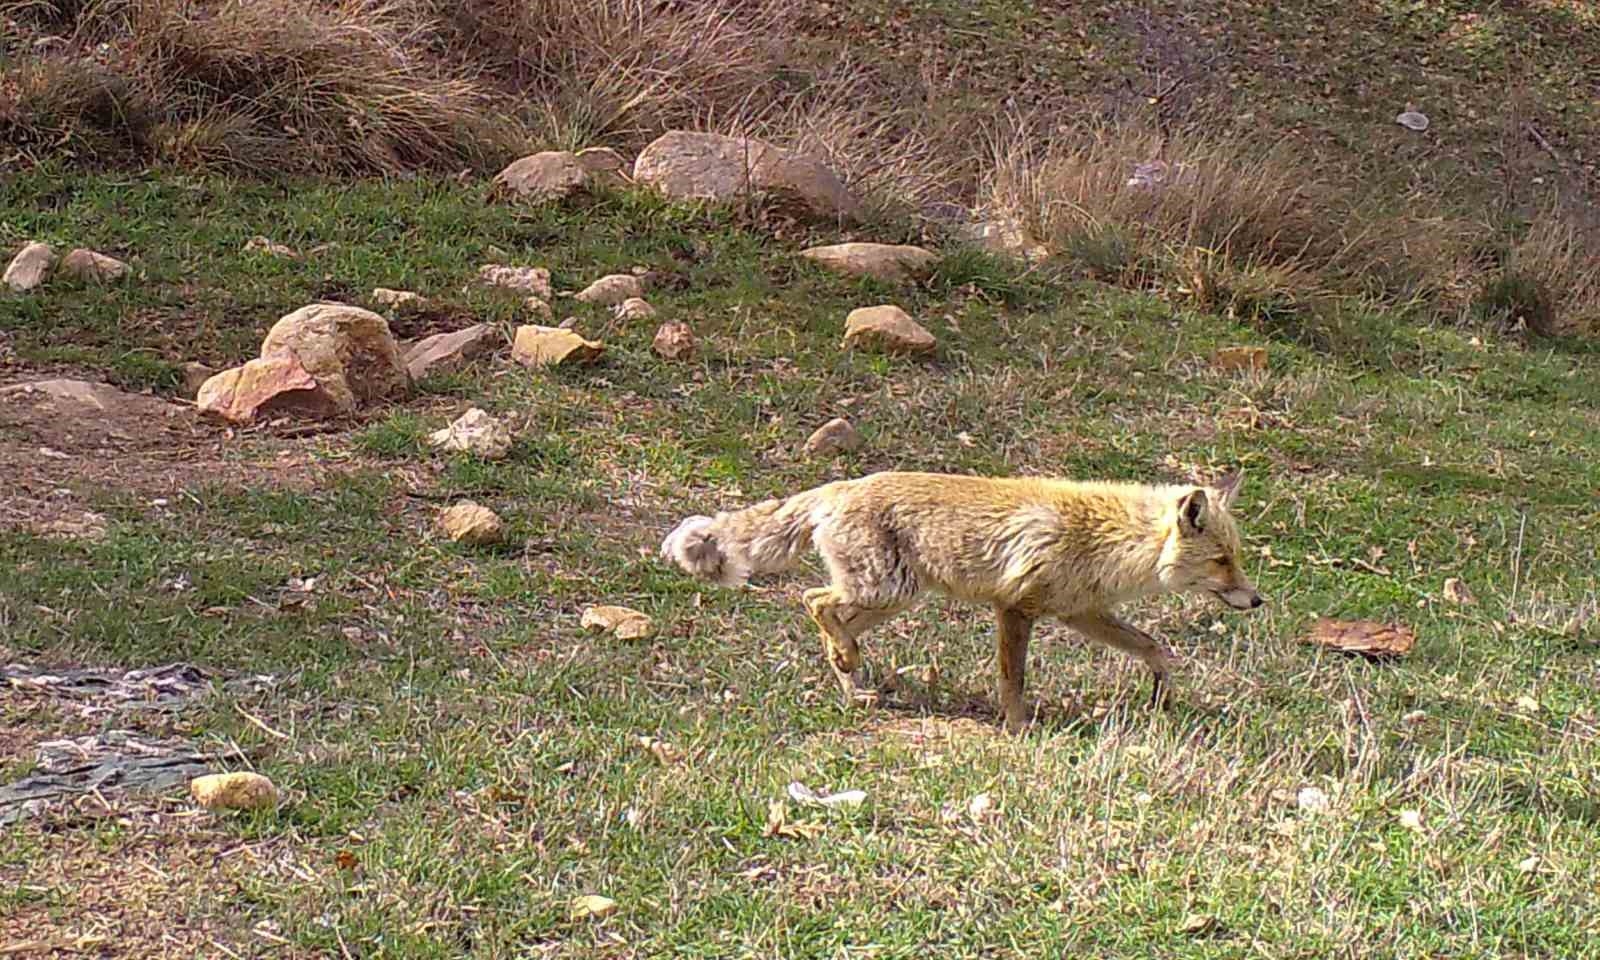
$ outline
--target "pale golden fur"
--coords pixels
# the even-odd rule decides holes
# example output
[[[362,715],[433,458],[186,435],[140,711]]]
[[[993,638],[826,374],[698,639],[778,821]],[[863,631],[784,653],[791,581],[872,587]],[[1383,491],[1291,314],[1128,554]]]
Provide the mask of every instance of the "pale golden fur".
[[[1059,617],[1084,636],[1142,659],[1154,673],[1153,699],[1161,699],[1172,656],[1166,646],[1112,614],[1117,605],[1156,593],[1206,590],[1241,610],[1261,605],[1261,599],[1241,568],[1239,534],[1229,510],[1240,486],[1237,474],[1208,487],[886,472],[829,484],[742,510],[685,519],[664,539],[661,554],[695,576],[736,587],[754,575],[784,570],[814,548],[830,570],[831,584],[806,591],[804,603],[823,633],[825,650],[847,700],[855,699],[860,635],[908,608],[920,592],[931,589],[961,600],[992,604],[998,621],[999,696],[1008,729],[1021,729],[1028,719],[1021,692],[1031,624],[1043,616]]]

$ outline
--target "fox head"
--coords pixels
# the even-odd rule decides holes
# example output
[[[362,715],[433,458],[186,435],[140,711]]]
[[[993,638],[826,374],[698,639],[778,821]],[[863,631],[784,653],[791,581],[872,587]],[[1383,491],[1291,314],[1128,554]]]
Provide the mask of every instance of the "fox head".
[[[1162,579],[1167,588],[1177,592],[1209,592],[1233,608],[1246,610],[1260,607],[1264,601],[1243,570],[1239,532],[1230,511],[1242,481],[1242,472],[1235,472],[1209,486],[1186,489],[1175,502],[1172,526],[1161,557]]]

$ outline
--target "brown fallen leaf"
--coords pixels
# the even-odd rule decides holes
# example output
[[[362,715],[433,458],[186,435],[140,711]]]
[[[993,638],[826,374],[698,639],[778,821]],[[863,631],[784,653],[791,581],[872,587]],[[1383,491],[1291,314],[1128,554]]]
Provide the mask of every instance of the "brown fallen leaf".
[[[1475,602],[1474,597],[1462,581],[1458,578],[1451,577],[1446,579],[1443,584],[1443,595],[1449,602],[1460,605],[1469,605]]]
[[[663,765],[670,765],[680,762],[683,758],[683,752],[671,744],[653,736],[645,735],[639,738],[640,745],[649,750]]]
[[[1320,617],[1313,625],[1305,640],[1337,651],[1359,654],[1373,659],[1404,656],[1414,647],[1415,637],[1410,629],[1402,625],[1381,623],[1368,620],[1346,621]]]
[[[1180,925],[1180,932],[1195,936],[1208,934],[1216,931],[1220,925],[1214,916],[1192,913],[1184,917]]]
[[[571,903],[570,915],[573,920],[598,919],[604,919],[617,911],[618,905],[615,900],[601,895],[590,894],[575,898]]]
[[[337,852],[334,859],[336,866],[343,870],[354,870],[358,864],[358,859],[352,852],[346,849],[342,849]]]
[[[1211,365],[1216,369],[1228,372],[1242,371],[1265,372],[1269,363],[1266,348],[1253,346],[1236,346],[1218,349],[1211,358]]]
[[[768,819],[763,835],[768,836],[796,837],[806,839],[814,838],[824,832],[826,826],[818,823],[794,822],[788,821],[786,803],[780,799],[775,799],[769,802]]]

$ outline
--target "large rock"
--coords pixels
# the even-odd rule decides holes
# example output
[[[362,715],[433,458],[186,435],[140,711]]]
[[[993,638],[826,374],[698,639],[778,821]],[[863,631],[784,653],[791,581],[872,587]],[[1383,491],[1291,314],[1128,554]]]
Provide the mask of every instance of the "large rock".
[[[312,419],[321,419],[349,412],[319,384],[318,380],[292,355],[253,359],[242,366],[226,370],[211,377],[200,386],[196,395],[196,407],[204,412],[234,423],[247,423],[259,416],[287,415]]]
[[[917,323],[897,305],[882,305],[853,310],[847,317],[843,345],[846,349],[858,347],[888,353],[921,354],[932,353],[937,345],[933,335]]]
[[[379,314],[355,306],[333,303],[322,303],[305,306],[280,319],[269,331],[261,346],[262,359],[282,354],[294,356],[342,408],[352,411],[358,405],[405,394],[412,384],[387,321]]]
[[[211,810],[237,809],[244,810],[271,807],[278,802],[278,790],[271,780],[264,776],[251,772],[234,772],[230,773],[202,775],[190,781],[190,791],[192,799],[201,806]]]
[[[491,350],[501,338],[493,326],[488,324],[478,324],[462,330],[430,336],[416,343],[404,353],[403,362],[411,378],[415,381],[432,372],[455,369]]]
[[[629,274],[613,274],[599,278],[573,297],[580,302],[611,306],[620,304],[627,300],[641,298],[645,292],[643,283],[639,277]]]
[[[216,375],[202,385],[195,401],[201,410],[234,422],[248,422],[261,414],[278,413],[317,418],[349,414],[360,405],[404,394],[412,384],[386,320],[374,312],[340,303],[311,304],[283,317],[268,331],[258,359]]]
[[[536,267],[515,267],[497,264],[487,264],[480,268],[478,278],[481,283],[529,294],[547,301],[552,297],[551,274],[548,269]]]
[[[546,151],[523,157],[509,164],[494,178],[493,185],[496,192],[518,199],[538,202],[562,199],[601,184],[614,184],[622,181],[621,171],[627,163],[620,154],[608,148],[589,148],[575,154],[567,151]]]
[[[30,242],[23,247],[10,262],[0,280],[16,292],[28,292],[42,284],[55,264],[57,259],[53,249],[47,244],[40,242]]]
[[[573,330],[539,325],[524,325],[518,328],[512,351],[512,359],[527,366],[551,366],[567,363],[587,363],[596,359],[605,351],[602,343],[587,340]]]
[[[801,255],[835,271],[851,275],[868,276],[891,282],[900,282],[925,278],[939,259],[936,254],[919,246],[857,242],[813,247],[801,251]]]
[[[817,160],[753,138],[738,138],[710,133],[671,131],[656,139],[639,154],[634,165],[634,181],[650,184],[671,198],[727,201],[747,193],[765,193],[801,202],[814,216],[856,219],[862,207],[831,169]]]
[[[88,282],[109,282],[118,280],[126,276],[130,270],[129,265],[121,260],[83,248],[76,248],[63,257],[59,265],[60,273]]]

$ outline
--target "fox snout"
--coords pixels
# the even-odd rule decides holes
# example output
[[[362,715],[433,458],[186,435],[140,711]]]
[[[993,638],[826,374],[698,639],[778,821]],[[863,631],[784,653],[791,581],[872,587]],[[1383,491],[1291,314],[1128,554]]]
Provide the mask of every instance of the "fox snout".
[[[1262,596],[1254,589],[1231,589],[1222,591],[1215,591],[1215,595],[1231,607],[1242,610],[1256,609],[1262,606],[1265,602]]]

